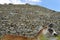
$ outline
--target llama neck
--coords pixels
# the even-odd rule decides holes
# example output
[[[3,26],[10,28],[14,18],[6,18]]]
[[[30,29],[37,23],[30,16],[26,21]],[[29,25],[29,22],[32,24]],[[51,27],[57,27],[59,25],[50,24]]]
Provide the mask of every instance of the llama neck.
[[[43,29],[41,29],[35,37],[37,38],[38,37],[42,34]]]
[[[41,29],[35,37],[38,37],[44,34],[44,31],[48,30],[47,29],[47,27],[43,27],[45,28]]]

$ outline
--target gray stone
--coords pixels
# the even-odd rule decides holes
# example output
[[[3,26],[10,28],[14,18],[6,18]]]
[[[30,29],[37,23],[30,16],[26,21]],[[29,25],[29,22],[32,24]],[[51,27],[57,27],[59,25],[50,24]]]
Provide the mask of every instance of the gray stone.
[[[9,32],[11,32],[11,35],[12,33],[16,33],[16,31],[14,30]]]
[[[14,27],[11,27],[8,29],[13,30],[14,30]]]

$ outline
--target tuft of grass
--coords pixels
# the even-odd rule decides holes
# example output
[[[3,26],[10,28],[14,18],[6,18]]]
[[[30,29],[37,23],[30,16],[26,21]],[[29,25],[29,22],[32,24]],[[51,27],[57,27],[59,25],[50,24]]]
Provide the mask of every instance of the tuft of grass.
[[[57,40],[60,40],[60,35],[58,35],[57,38]]]
[[[0,36],[0,40],[1,38],[3,36]]]
[[[38,38],[41,40],[48,40],[46,36],[42,35]]]

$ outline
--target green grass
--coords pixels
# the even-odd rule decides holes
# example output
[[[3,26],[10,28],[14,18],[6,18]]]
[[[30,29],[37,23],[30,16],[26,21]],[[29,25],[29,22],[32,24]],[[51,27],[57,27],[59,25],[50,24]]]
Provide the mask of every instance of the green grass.
[[[57,38],[57,40],[60,40],[60,35],[58,35]]]
[[[38,38],[40,38],[40,40],[48,40],[46,36],[42,35]]]
[[[43,35],[42,34],[39,38],[41,39],[39,40],[49,40],[49,38],[48,38]],[[60,35],[56,36],[58,37],[54,37],[58,39],[56,40],[60,40]]]
[[[0,36],[0,40],[1,38],[3,36]]]

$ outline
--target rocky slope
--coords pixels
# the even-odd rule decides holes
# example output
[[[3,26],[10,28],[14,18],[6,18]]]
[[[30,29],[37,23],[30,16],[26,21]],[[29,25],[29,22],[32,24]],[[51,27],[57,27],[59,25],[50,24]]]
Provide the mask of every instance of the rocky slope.
[[[4,4],[6,5],[0,5],[0,35],[5,34],[14,34],[18,35],[31,36],[35,36],[39,31],[42,27],[41,26],[45,24],[49,25],[47,24],[52,23],[56,24],[54,26],[54,28],[57,30],[59,30],[58,33],[60,32],[60,24],[59,26],[60,22],[60,12],[55,12],[57,11],[51,10],[40,6],[25,4],[27,5],[14,5],[12,4],[8,5]]]

